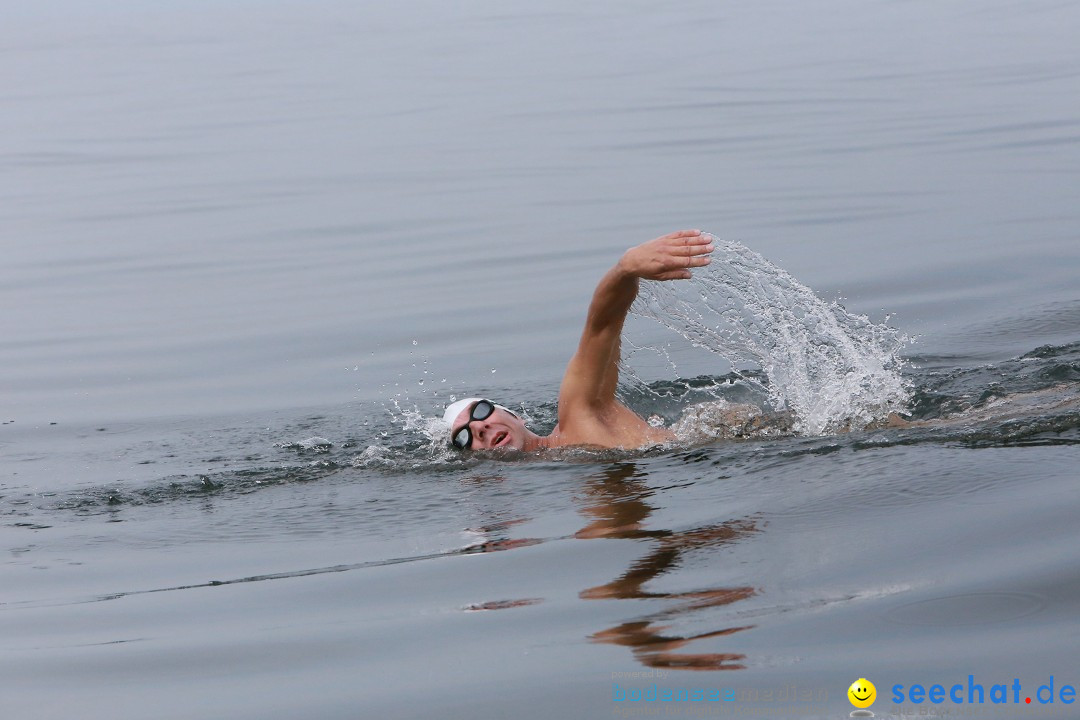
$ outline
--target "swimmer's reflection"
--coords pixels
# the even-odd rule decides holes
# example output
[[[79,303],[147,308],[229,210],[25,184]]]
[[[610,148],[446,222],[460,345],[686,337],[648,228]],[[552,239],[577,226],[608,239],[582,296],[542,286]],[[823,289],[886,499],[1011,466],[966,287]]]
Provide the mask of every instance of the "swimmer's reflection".
[[[634,464],[624,463],[612,467],[589,481],[583,513],[592,520],[575,535],[584,539],[611,538],[656,540],[657,546],[613,581],[581,591],[582,599],[639,599],[660,598],[679,601],[674,607],[594,633],[590,640],[629,647],[638,661],[649,667],[690,670],[742,670],[744,655],[737,653],[695,653],[682,651],[692,641],[732,634],[753,626],[735,626],[696,634],[682,635],[668,632],[668,622],[679,616],[735,602],[753,596],[756,590],[749,586],[715,588],[669,593],[646,591],[643,585],[678,565],[684,553],[734,542],[757,530],[752,519],[735,520],[685,531],[649,530],[643,524],[654,508],[644,501],[652,492],[637,474]]]
[[[466,528],[466,532],[470,533],[477,540],[460,551],[464,554],[487,553],[515,549],[538,544],[543,541],[538,538],[520,538],[512,537],[510,531],[513,526],[528,522],[532,517],[518,516],[509,507],[500,512],[486,505],[479,513],[483,518],[483,522],[478,526]],[[496,487],[506,481],[506,477],[499,475],[478,475],[468,477],[462,480],[462,484],[484,490]]]

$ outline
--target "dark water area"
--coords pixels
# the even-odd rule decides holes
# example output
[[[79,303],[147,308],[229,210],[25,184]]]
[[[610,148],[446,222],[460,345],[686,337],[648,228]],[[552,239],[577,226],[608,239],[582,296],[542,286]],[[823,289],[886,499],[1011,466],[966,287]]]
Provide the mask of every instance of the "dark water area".
[[[0,707],[15,717],[565,718],[739,715],[821,718],[848,716],[847,686],[860,677],[877,684],[876,717],[917,713],[1080,718],[1060,690],[1077,684],[1080,596],[1077,478],[1080,437],[1080,56],[1076,54],[1077,2],[678,5],[252,3],[199,2],[23,5],[5,9],[0,73]],[[753,249],[829,301],[911,337],[901,352],[911,425],[564,455],[460,457],[431,442],[425,422],[454,396],[490,395],[550,429],[559,385],[596,281],[627,247],[680,227],[699,227]],[[745,400],[748,385],[670,330],[633,317],[633,339],[663,352],[630,357],[636,377],[621,392],[639,412],[672,418],[703,399]],[[969,684],[985,686],[985,703],[913,703],[911,686]],[[711,702],[616,699],[653,685],[735,697]],[[1021,681],[1019,703],[992,704],[991,686]],[[1053,675],[1055,703],[1036,693]]]

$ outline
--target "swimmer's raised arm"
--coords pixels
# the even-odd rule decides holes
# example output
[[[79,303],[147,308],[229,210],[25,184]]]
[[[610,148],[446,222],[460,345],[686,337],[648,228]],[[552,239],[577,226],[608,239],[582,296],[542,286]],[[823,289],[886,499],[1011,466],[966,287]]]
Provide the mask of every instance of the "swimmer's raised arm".
[[[528,429],[523,420],[507,408],[482,398],[470,398],[452,403],[444,412],[443,419],[449,429],[448,439],[455,448],[472,450],[513,449],[528,451],[567,446],[581,446],[635,448],[668,442],[676,438],[670,431],[653,426],[616,399],[621,331],[627,314],[637,294],[639,279],[671,280],[691,278],[691,268],[707,265],[713,248],[712,237],[697,230],[687,230],[666,235],[627,250],[617,264],[603,276],[594,293],[578,348],[569,363],[560,388],[558,407],[558,423],[548,436],[540,436]]]
[[[576,407],[588,406],[595,411],[615,402],[621,334],[626,316],[637,294],[639,279],[662,280],[687,279],[691,277],[691,268],[702,267],[710,262],[708,255],[713,250],[712,237],[697,230],[684,230],[660,237],[627,250],[615,266],[606,273],[595,290],[579,345],[567,368],[560,390],[559,403],[560,421]]]

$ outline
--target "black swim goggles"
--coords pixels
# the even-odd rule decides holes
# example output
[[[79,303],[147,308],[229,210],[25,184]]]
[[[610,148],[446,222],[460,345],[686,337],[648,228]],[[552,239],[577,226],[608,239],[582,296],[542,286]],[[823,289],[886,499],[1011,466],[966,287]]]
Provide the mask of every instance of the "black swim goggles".
[[[471,422],[485,420],[495,411],[495,405],[490,401],[485,399],[481,399],[474,404],[470,412],[468,422],[452,435],[451,442],[453,446],[461,450],[467,449],[471,446],[473,439],[472,433],[470,427]]]

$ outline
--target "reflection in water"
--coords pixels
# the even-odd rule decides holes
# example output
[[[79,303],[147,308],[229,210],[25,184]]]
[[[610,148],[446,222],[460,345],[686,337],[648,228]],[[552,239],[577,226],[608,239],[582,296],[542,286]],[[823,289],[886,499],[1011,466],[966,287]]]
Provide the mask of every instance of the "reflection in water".
[[[635,562],[618,578],[605,584],[583,590],[579,595],[584,599],[648,599],[663,598],[681,601],[673,607],[594,633],[590,640],[629,647],[638,661],[649,667],[690,670],[723,670],[742,669],[743,654],[735,653],[692,653],[679,651],[693,641],[735,633],[753,626],[735,626],[692,635],[666,634],[671,619],[708,608],[730,604],[757,594],[753,587],[712,588],[676,593],[649,592],[642,586],[678,565],[684,552],[730,543],[758,530],[753,519],[743,519],[682,531],[644,529],[644,523],[654,508],[643,500],[653,493],[631,462],[613,466],[589,481],[587,503],[581,511],[592,520],[575,535],[583,539],[615,538],[656,540],[657,545],[653,551]]]
[[[504,609],[519,607],[536,604],[543,601],[539,598],[524,598],[520,599],[495,601],[490,601],[468,605],[463,608],[466,611],[471,612]]]
[[[462,550],[464,554],[487,553],[516,549],[542,543],[543,539],[533,538],[516,538],[511,536],[509,531],[514,526],[529,521],[530,517],[515,517],[507,519],[499,519],[491,508],[483,508],[480,512],[487,517],[480,526],[467,528],[468,532],[483,540],[471,544]],[[474,603],[464,606],[462,610],[471,612],[510,609],[532,605],[543,602],[543,598],[508,598]],[[470,476],[462,481],[463,485],[484,488],[504,483],[506,478],[500,475]]]
[[[462,552],[467,554],[495,552],[529,546],[541,543],[544,540],[537,538],[517,538],[511,537],[508,531],[512,526],[526,522],[531,518],[525,517],[503,520],[492,520],[478,527],[466,529],[471,533],[485,540],[476,542],[464,548]],[[498,476],[495,480],[500,482],[504,479]]]

